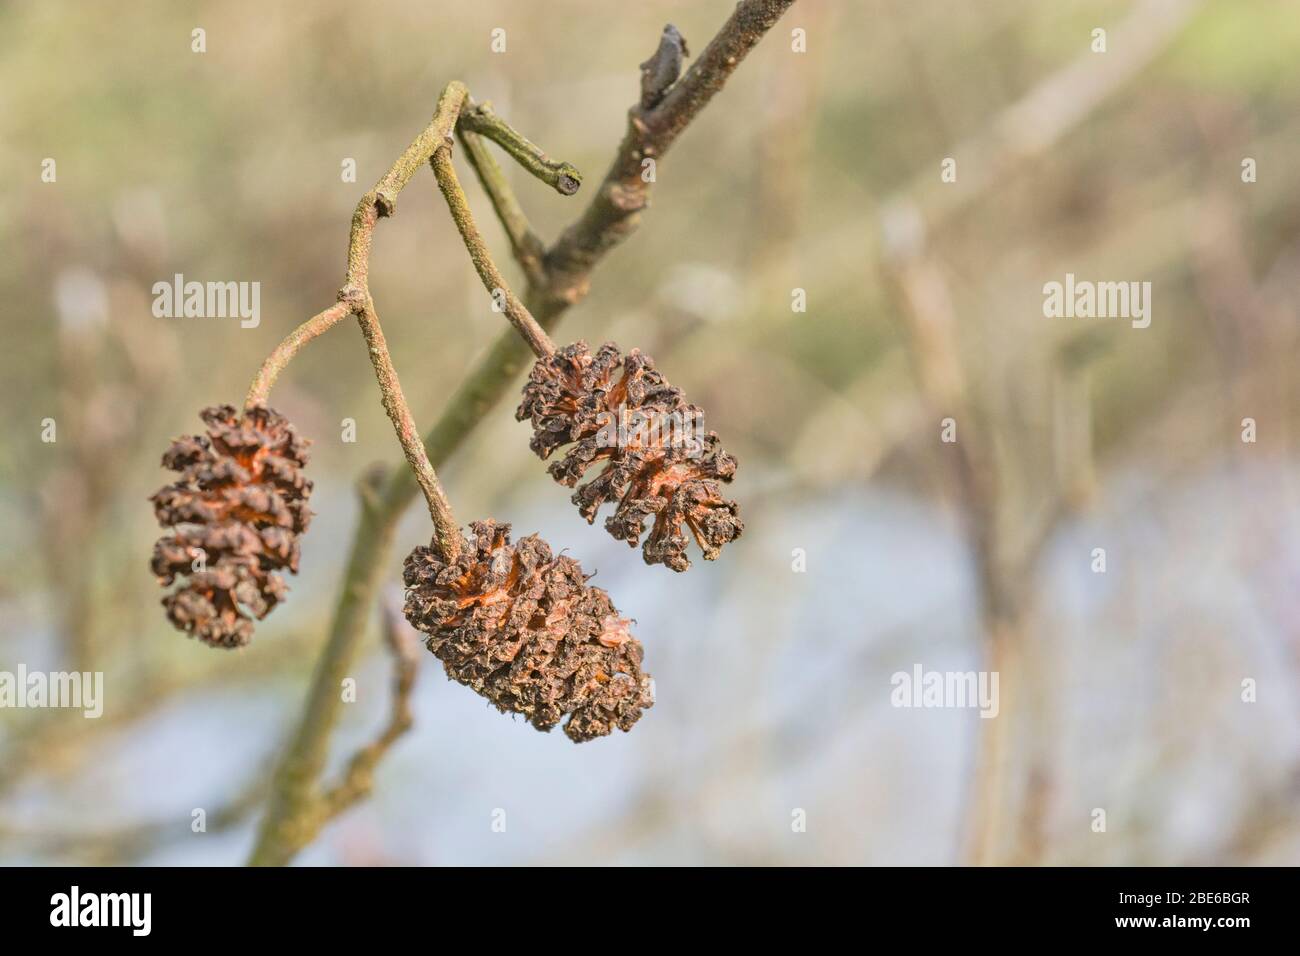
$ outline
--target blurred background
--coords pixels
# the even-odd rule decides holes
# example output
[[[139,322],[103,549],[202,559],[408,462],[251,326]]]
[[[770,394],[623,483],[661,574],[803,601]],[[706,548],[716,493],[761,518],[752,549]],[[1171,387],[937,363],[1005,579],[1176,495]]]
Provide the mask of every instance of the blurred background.
[[[441,471],[461,521],[492,516],[571,551],[636,622],[658,701],[633,731],[580,746],[497,713],[422,652],[413,727],[378,768],[373,797],[334,821],[298,859],[307,864],[625,863],[692,864],[1272,864],[1300,862],[1300,340],[1300,5],[1276,0],[798,1],[665,157],[641,228],[597,267],[589,297],[564,318],[556,337],[641,347],[696,404],[742,464],[734,486],[747,531],[721,558],[678,576],[584,523],[532,453],[511,392]],[[354,204],[428,120],[441,87],[455,77],[594,187],[611,160],[663,24],[676,23],[697,54],[731,11],[731,2],[448,2],[12,3],[0,5],[0,288],[6,425],[0,451],[0,670],[103,670],[104,716],[53,710],[0,710],[0,862],[239,864],[250,851],[274,759],[294,725],[334,607],[359,507],[355,485],[373,464],[401,461],[353,322],[314,342],[281,378],[272,400],[313,442],[314,520],[289,597],[239,652],[212,651],[169,627],[147,562],[157,531],[147,499],[167,478],[158,459],[172,437],[196,431],[201,406],[240,401],[263,356],[295,325],[334,300]],[[377,233],[370,282],[415,419],[426,429],[500,328],[426,169]],[[178,273],[194,281],[260,281],[261,321],[155,318],[151,286]],[[1043,284],[1079,279],[1152,282],[1152,322],[1043,317]],[[891,707],[891,674],[997,669],[1002,713]],[[376,612],[332,752],[340,765],[385,722],[390,675]],[[539,233],[552,240],[587,202],[544,189],[501,158]],[[431,534],[423,508],[410,508],[386,566],[384,603],[400,602],[400,557]],[[458,155],[469,198],[507,276],[521,281],[486,199]]]

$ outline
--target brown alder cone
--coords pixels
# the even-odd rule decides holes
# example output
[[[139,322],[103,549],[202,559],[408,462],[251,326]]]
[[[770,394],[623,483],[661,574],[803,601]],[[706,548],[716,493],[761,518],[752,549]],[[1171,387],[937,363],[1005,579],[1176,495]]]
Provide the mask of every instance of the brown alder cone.
[[[720,486],[734,479],[736,459],[722,450],[717,433],[700,429],[703,413],[654,368],[653,360],[635,348],[623,358],[616,344],[606,343],[593,355],[582,340],[535,362],[515,417],[531,421],[534,433],[529,447],[544,460],[562,445],[574,445],[547,469],[558,483],[574,488],[593,464],[604,468],[571,497],[590,524],[605,501],[618,503],[604,526],[613,536],[635,547],[645,532],[645,519],[653,519],[642,553],[647,564],[661,563],[679,572],[689,568],[687,529],[709,561],[718,557],[723,546],[739,537],[744,530],[736,502],[724,498]]]
[[[566,556],[554,556],[548,544],[534,534],[510,544],[510,525],[486,521],[472,523],[473,542],[449,565],[434,547],[416,547],[404,561],[405,615],[413,627],[428,635],[427,646],[443,663],[448,676],[488,699],[501,711],[522,714],[538,730],[549,731],[567,716],[563,732],[576,743],[610,734],[616,728],[627,732],[653,702],[653,680],[641,670],[642,648],[604,590],[590,586],[578,562]]]
[[[199,414],[207,426],[207,435],[182,437],[174,441],[162,458],[163,466],[181,474],[178,480],[160,489],[151,499],[159,524],[173,530],[156,541],[151,566],[163,586],[183,582],[162,600],[169,620],[178,628],[214,647],[237,647],[249,643],[256,621],[265,617],[288,591],[278,571],[298,571],[299,537],[307,528],[312,514],[306,505],[312,485],[300,472],[307,461],[307,443],[279,413],[260,405],[241,413],[230,404],[206,408]]]

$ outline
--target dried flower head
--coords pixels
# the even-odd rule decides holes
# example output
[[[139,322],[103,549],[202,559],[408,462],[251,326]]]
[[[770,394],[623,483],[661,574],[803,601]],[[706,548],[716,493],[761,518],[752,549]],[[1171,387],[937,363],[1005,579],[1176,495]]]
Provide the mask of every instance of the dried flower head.
[[[655,368],[652,360],[634,348],[624,359],[616,345],[607,342],[593,355],[582,340],[535,362],[515,417],[530,420],[534,431],[530,446],[544,460],[562,445],[574,445],[547,470],[561,484],[574,488],[594,463],[604,465],[599,475],[577,489],[572,500],[590,524],[605,501],[617,501],[616,511],[604,523],[609,533],[635,547],[645,532],[645,519],[653,519],[642,553],[647,564],[662,563],[678,572],[689,568],[687,528],[709,561],[717,557],[722,547],[744,531],[737,504],[721,495],[721,484],[733,480],[737,460],[722,449],[716,432],[702,430],[702,410],[684,401],[681,391],[669,384]]]
[[[642,648],[604,590],[589,585],[577,560],[553,555],[549,545],[534,534],[510,544],[510,525],[486,521],[472,523],[473,541],[451,564],[433,547],[416,547],[407,557],[404,568],[406,619],[428,636],[427,646],[443,663],[449,677],[469,687],[505,712],[523,714],[538,730],[549,731],[567,715],[564,733],[576,743],[607,735],[617,728],[627,731],[653,703],[652,679],[641,670]]]
[[[229,404],[205,409],[200,414],[207,427],[206,436],[185,436],[175,440],[163,456],[162,464],[181,476],[151,497],[159,524],[172,530],[156,542],[150,566],[164,587],[183,582],[161,601],[173,625],[212,646],[235,647],[247,644],[253,632],[253,621],[263,619],[288,591],[278,571],[298,571],[299,537],[307,528],[312,512],[306,507],[312,484],[300,473],[307,460],[307,441],[299,437],[285,418],[261,405],[241,413]]]

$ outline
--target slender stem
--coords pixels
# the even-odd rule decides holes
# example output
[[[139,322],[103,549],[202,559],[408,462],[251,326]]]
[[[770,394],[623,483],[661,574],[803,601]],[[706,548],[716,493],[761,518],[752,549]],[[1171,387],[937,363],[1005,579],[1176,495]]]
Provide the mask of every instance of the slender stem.
[[[439,185],[478,274],[494,299],[494,306],[500,304],[508,318],[539,358],[546,358],[555,352],[555,345],[527,308],[510,289],[506,281],[495,264],[478,230],[454,169],[450,147],[436,151],[430,160]]]
[[[542,260],[545,253],[544,243],[535,232],[502,171],[481,137],[458,126],[458,136],[465,147],[466,156],[504,229],[511,245],[513,256],[522,268],[529,283],[533,285],[541,284],[546,279]]]
[[[384,639],[393,660],[392,694],[389,719],[377,737],[354,754],[340,780],[322,794],[322,800],[330,816],[335,816],[368,795],[373,787],[374,770],[393,745],[412,727],[414,721],[411,704],[412,695],[419,671],[421,645],[417,634],[403,616],[400,600],[384,601],[381,609]]]
[[[360,201],[353,215],[349,239],[348,264],[344,288],[339,297],[344,299],[358,290],[367,295],[369,262],[374,227],[378,219],[395,214],[397,197],[416,171],[453,134],[458,116],[468,94],[463,82],[451,81],[441,94],[433,119],[407,148],[383,177]]]
[[[382,395],[383,405],[393,425],[409,465],[425,497],[443,558],[450,564],[460,553],[462,539],[449,502],[430,460],[405,398],[372,301],[367,298],[357,314]]]
[[[383,403],[409,464],[426,499],[440,549],[449,562],[459,554],[462,541],[450,504],[429,460],[402,390],[368,287],[369,263],[374,228],[379,218],[391,216],[396,212],[397,196],[424,162],[451,140],[458,116],[468,95],[464,84],[454,80],[443,90],[433,118],[356,207],[350,229],[347,273],[338,300],[358,317],[381,391]]]
[[[460,128],[480,134],[495,142],[535,177],[551,186],[563,195],[572,195],[577,192],[581,184],[581,173],[569,163],[551,160],[541,149],[519,133],[492,111],[489,103],[471,105],[460,114]]]
[[[346,303],[338,302],[300,325],[278,344],[266,359],[248,391],[245,401],[245,408],[266,404],[269,393],[278,376],[304,345],[338,323],[350,313],[350,309]]]
[[[268,356],[247,393],[245,407],[264,404],[277,377],[304,346],[355,310],[355,303],[368,297],[368,270],[373,231],[378,218],[390,216],[396,211],[396,197],[424,162],[454,131],[457,118],[468,94],[464,84],[454,81],[443,90],[432,120],[359,203],[353,215],[350,232],[345,283],[338,302],[305,322],[288,335]]]

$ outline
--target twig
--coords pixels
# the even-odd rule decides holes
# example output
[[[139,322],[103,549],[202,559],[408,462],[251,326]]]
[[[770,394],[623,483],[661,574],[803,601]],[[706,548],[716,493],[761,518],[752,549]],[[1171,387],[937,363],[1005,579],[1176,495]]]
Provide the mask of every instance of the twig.
[[[458,126],[457,133],[466,150],[466,155],[480,184],[488,196],[510,242],[513,256],[524,272],[527,282],[531,286],[540,284],[546,280],[542,261],[545,251],[545,245],[533,229],[500,167],[478,135]]]
[[[498,295],[505,300],[501,304],[507,317],[535,354],[542,359],[555,353],[555,345],[526,307],[513,292],[496,266],[476,226],[453,166],[450,147],[436,151],[431,162],[437,181],[478,274],[496,303]]]
[[[392,423],[409,465],[425,497],[440,549],[447,562],[454,561],[461,551],[462,539],[448,499],[437,477],[406,401],[372,300],[367,296],[357,315],[381,391],[384,408]]]
[[[595,263],[634,229],[649,187],[640,178],[640,160],[646,147],[661,155],[722,85],[767,30],[794,0],[742,0],[708,48],[716,54],[702,56],[650,115],[636,106],[629,117],[629,128],[609,173],[581,218],[544,255],[545,282],[531,282],[523,299],[543,329],[551,327],[567,308],[584,298]],[[418,489],[408,469],[397,469],[377,504],[364,506],[354,536],[327,644],[318,662],[297,734],[277,771],[276,788],[250,862],[265,865],[285,865],[316,833],[302,823],[311,807],[313,788],[327,757],[330,736],[340,714],[339,683],[352,667],[397,525]],[[454,394],[425,442],[430,463],[439,468],[503,395],[528,361],[528,348],[513,329],[504,331]],[[628,195],[628,187],[640,201],[622,207],[612,197]]]
[[[336,324],[349,314],[360,314],[365,302],[369,299],[368,282],[369,261],[374,227],[378,219],[395,214],[397,196],[422,164],[449,136],[468,93],[462,83],[451,82],[440,98],[433,120],[406,149],[374,187],[362,197],[353,215],[350,232],[345,282],[335,304],[305,322],[288,335],[269,355],[250,387],[245,402],[246,409],[266,403],[269,392],[279,374],[306,344]]]
[[[369,795],[372,790],[374,769],[396,741],[410,729],[413,723],[410,701],[418,674],[420,643],[405,619],[399,601],[390,596],[381,606],[385,644],[393,659],[393,692],[389,720],[376,739],[358,751],[349,762],[347,769],[341,780],[322,795],[328,819],[338,815],[357,802]]]
[[[421,440],[392,363],[368,287],[369,263],[374,228],[378,219],[395,214],[398,195],[421,165],[449,140],[467,95],[465,85],[454,80],[443,90],[432,120],[407,148],[371,191],[363,197],[354,213],[350,232],[346,278],[338,297],[357,317],[367,344],[383,398],[383,403],[418,484],[425,496],[440,548],[448,561],[460,554],[461,537],[448,501]]]
[[[553,161],[538,147],[519,133],[493,113],[489,103],[473,105],[461,113],[459,123],[462,129],[481,135],[495,142],[534,176],[564,195],[574,195],[581,186],[581,173],[569,163]]]
[[[397,196],[414,174],[452,134],[460,110],[467,96],[467,90],[462,83],[453,80],[443,91],[431,122],[406,149],[385,175],[360,201],[353,215],[349,241],[347,274],[344,288],[340,293],[340,300],[351,297],[368,289],[369,260],[374,228],[378,218],[389,217],[395,213]]]
[[[336,324],[351,313],[347,303],[337,302],[300,325],[281,342],[266,359],[248,391],[245,401],[246,409],[265,404],[269,393],[278,376],[303,346]]]
[[[418,484],[425,496],[440,548],[449,562],[460,553],[461,537],[448,501],[421,440],[392,363],[368,287],[369,259],[377,219],[395,214],[397,197],[417,169],[450,139],[460,111],[468,96],[464,84],[454,81],[448,84],[440,97],[433,119],[407,148],[380,181],[360,201],[352,219],[345,282],[337,297],[356,315],[365,338],[383,397],[383,403]]]
[[[440,549],[448,560],[453,560],[460,552],[461,536],[446,495],[429,460],[397,376],[368,287],[369,259],[377,219],[395,214],[397,197],[422,163],[448,142],[468,93],[462,83],[452,81],[441,95],[434,117],[371,190],[364,195],[353,214],[350,232],[345,281],[334,305],[305,322],[281,342],[264,363],[246,396],[246,407],[264,404],[277,376],[304,345],[350,314],[357,316],[380,387],[383,403],[407,460],[426,499]]]

